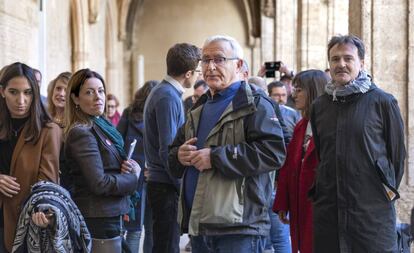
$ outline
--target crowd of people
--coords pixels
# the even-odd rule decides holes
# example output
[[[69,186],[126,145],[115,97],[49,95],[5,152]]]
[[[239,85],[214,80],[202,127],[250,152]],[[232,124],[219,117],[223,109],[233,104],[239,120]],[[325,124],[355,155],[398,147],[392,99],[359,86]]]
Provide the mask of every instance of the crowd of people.
[[[354,35],[332,36],[327,48],[330,70],[309,69],[296,73],[281,62],[279,79],[266,84],[264,64],[256,76],[251,75],[240,44],[233,37],[217,35],[206,39],[202,48],[186,43],[172,45],[166,56],[167,73],[161,82],[150,80],[137,90],[130,105],[120,113],[118,99],[107,91],[105,81],[99,73],[89,69],[61,73],[49,83],[47,99],[40,95],[41,72],[19,62],[2,67],[0,75],[0,252],[139,252],[141,234],[145,227],[143,253],[179,253],[180,234],[189,233],[191,250],[195,253],[230,252],[322,253],[343,252],[398,252],[395,202],[404,169],[405,154],[403,122],[397,102],[394,97],[378,88],[364,68],[365,51],[363,42]],[[194,94],[183,101],[184,88],[193,88]]]

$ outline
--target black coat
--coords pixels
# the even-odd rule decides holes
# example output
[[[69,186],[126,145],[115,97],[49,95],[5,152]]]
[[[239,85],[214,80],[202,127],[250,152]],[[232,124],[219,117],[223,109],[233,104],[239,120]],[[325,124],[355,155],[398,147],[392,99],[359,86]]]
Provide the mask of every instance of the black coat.
[[[144,152],[143,137],[144,127],[144,123],[142,118],[134,119],[131,114],[131,107],[127,107],[123,112],[120,120],[117,126],[117,129],[121,134],[124,140],[124,147],[125,151],[129,151],[130,145],[135,138],[137,141],[136,146],[132,155],[132,159],[136,161],[140,165],[141,169],[141,173],[138,181],[138,185],[135,194],[131,197],[132,203],[135,209],[135,217],[129,217],[129,221],[124,222],[126,229],[140,229],[143,221],[141,221],[145,207],[144,205],[145,203],[143,194],[144,180],[145,179],[144,174],[145,163]]]
[[[129,209],[128,195],[132,194],[137,189],[138,183],[138,178],[133,174],[121,174],[120,168],[122,160],[118,152],[115,147],[97,126],[93,125],[92,127],[81,126],[77,126],[71,129],[67,135],[65,146],[66,167],[69,168],[71,196],[85,218],[112,217],[128,213]]]
[[[338,101],[333,101],[332,96],[326,94],[321,96],[314,102],[311,112],[311,121],[314,139],[320,160],[316,173],[315,185],[309,194],[313,197],[314,219],[314,252],[323,253],[339,252],[344,253],[352,252],[357,253],[367,252],[374,253],[396,252],[397,248],[396,227],[396,216],[394,202],[388,197],[384,185],[391,190],[399,197],[397,190],[403,175],[405,154],[403,122],[397,102],[393,96],[384,92],[372,84],[370,90],[364,94],[356,94],[345,97],[338,97]]]

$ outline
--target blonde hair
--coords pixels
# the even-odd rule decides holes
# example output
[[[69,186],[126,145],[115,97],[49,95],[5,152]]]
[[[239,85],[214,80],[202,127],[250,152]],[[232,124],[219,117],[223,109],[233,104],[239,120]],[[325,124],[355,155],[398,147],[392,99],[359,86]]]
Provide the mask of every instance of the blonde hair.
[[[48,95],[47,94],[48,107],[48,111],[52,118],[56,117],[56,107],[54,103],[53,102],[53,93],[56,85],[59,80],[66,84],[67,85],[71,76],[71,73],[69,72],[62,72],[54,79],[49,83],[47,91]]]

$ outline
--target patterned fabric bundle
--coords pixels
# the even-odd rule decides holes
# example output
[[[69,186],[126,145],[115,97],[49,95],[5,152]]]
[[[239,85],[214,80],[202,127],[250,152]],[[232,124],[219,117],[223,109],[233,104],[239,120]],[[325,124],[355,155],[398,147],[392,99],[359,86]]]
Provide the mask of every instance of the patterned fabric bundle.
[[[40,253],[56,252],[61,253],[72,253],[80,252],[89,253],[91,250],[91,237],[83,217],[75,204],[70,197],[70,194],[63,188],[53,183],[44,181],[40,181],[32,187],[31,194],[27,201],[20,215],[18,223],[12,252],[21,253],[27,252]],[[34,224],[31,218],[32,214],[38,211],[44,210],[52,210],[54,218],[54,224],[50,225],[46,228],[41,228]]]

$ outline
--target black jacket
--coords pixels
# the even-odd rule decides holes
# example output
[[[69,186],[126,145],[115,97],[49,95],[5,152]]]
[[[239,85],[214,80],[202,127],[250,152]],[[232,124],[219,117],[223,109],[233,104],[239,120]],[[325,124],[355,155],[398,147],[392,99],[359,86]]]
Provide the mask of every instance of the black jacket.
[[[384,92],[372,84],[370,90],[364,94],[355,94],[344,97],[338,97],[338,101],[333,101],[332,96],[326,94],[321,96],[314,102],[311,112],[311,122],[315,144],[320,158],[320,162],[316,170],[315,186],[312,190],[314,214],[314,251],[320,253],[336,252],[347,253],[352,252],[359,253],[363,252],[376,253],[396,252],[397,248],[396,217],[394,201],[390,199],[386,192],[387,188],[399,197],[397,190],[403,175],[405,154],[403,122],[397,102],[393,96]]]
[[[137,189],[138,183],[138,178],[133,174],[121,174],[120,171],[122,161],[115,147],[96,125],[91,126],[93,127],[77,126],[71,129],[68,134],[66,140],[65,145],[66,167],[69,169],[71,190],[72,198],[86,218],[97,217],[112,217],[128,213],[129,209],[128,195],[132,193]]]

